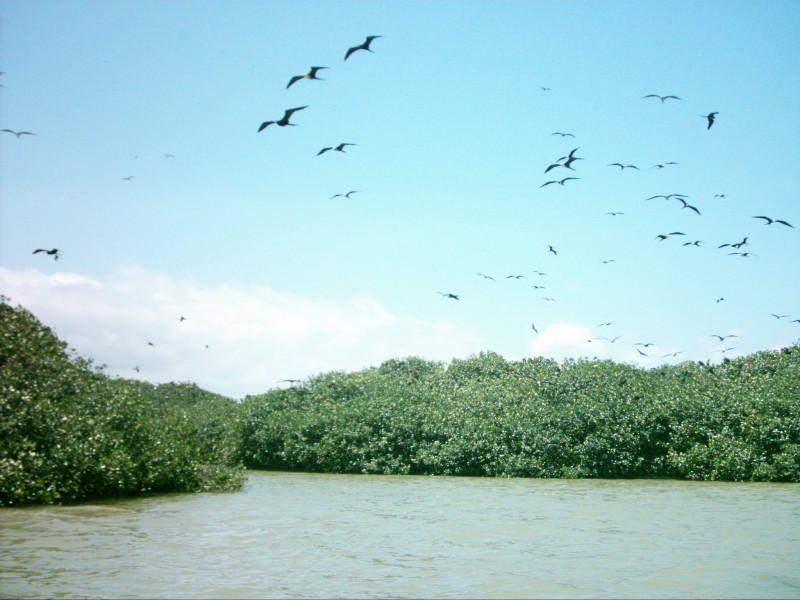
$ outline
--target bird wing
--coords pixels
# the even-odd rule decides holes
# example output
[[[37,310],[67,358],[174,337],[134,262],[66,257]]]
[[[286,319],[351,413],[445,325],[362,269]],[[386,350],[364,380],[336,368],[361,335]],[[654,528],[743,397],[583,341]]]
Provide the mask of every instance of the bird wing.
[[[349,48],[344,58],[345,62],[351,54],[358,50],[364,48],[360,45]]]
[[[258,132],[260,132],[270,125],[275,123],[275,121],[264,121],[260,126],[258,130]]]
[[[789,227],[794,228],[792,225],[787,222],[783,220],[775,220],[774,222],[778,223],[783,224]]]
[[[301,75],[297,75],[292,77],[286,87],[286,89],[287,89],[296,82],[301,79],[305,77]]]
[[[334,149],[331,147],[327,147],[320,150],[317,155],[318,156],[324,153],[329,150],[330,150]]]

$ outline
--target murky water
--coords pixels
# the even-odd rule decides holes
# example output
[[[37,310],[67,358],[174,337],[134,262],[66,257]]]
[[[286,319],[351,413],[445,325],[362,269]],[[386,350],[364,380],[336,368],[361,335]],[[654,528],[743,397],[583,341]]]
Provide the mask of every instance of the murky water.
[[[426,598],[499,597],[800,598],[800,485],[660,481],[554,480],[322,475],[252,472],[244,493],[166,496],[65,507],[45,507],[0,510],[0,595],[4,597],[225,597],[229,598],[300,597],[403,597]]]

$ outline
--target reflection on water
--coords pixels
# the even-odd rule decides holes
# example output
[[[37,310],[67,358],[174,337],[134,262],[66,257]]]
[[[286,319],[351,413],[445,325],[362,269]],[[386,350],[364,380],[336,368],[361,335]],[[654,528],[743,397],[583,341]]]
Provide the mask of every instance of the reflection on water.
[[[800,598],[800,485],[661,481],[551,480],[299,474],[251,472],[245,492],[231,494],[175,495],[65,507],[45,507],[0,510],[0,595],[4,597],[347,597],[605,597]]]

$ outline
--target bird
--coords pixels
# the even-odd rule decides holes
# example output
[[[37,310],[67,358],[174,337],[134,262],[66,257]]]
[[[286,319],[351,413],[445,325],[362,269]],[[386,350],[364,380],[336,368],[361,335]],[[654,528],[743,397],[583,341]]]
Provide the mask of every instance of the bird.
[[[546,286],[534,285],[530,286],[534,289],[546,289]]]
[[[715,352],[725,353],[729,351],[733,350],[736,348],[730,347],[729,348],[718,350]]]
[[[179,321],[180,322],[182,322],[186,320],[186,318],[182,316],[180,316]]]
[[[129,181],[136,176],[132,175],[129,175],[131,176],[123,177],[122,180],[125,181]]]
[[[714,124],[716,115],[720,113],[717,112],[712,112],[707,115],[701,115],[702,118],[706,118],[708,122],[707,130],[710,129],[713,124]]]
[[[607,166],[616,166],[620,167],[621,170],[624,170],[626,168],[632,168],[637,170],[641,170],[637,166],[633,165],[624,165],[621,163],[616,162],[618,163],[612,163]]]
[[[451,293],[445,293],[439,292],[442,296],[448,298],[456,300],[460,300],[460,298],[458,295]]]
[[[626,213],[622,212],[608,212],[605,214],[612,216],[624,215]]]
[[[551,252],[555,255],[557,255],[558,254],[556,250],[554,249],[552,245],[549,245],[548,251]]]
[[[551,91],[552,88],[548,87],[541,86],[540,89],[543,91]]]
[[[23,135],[33,135],[35,136],[37,134],[27,131],[17,131],[9,129],[4,129],[1,131],[5,132],[8,132],[13,134],[18,138]]]
[[[616,262],[615,259],[606,259],[601,261],[601,264],[608,264],[612,262]]]
[[[320,150],[317,154],[318,156],[330,150],[346,153],[344,149],[345,146],[356,145],[352,143],[342,143],[336,146],[327,147]]]
[[[538,334],[539,333],[535,325],[535,324],[532,323],[531,326],[532,330]]]
[[[724,194],[716,194],[715,193],[714,198],[726,198],[726,195]]]
[[[673,194],[663,195],[655,195],[650,197],[644,200],[646,201],[653,200],[651,199],[663,198],[667,200],[671,199],[673,197],[681,198],[685,198],[689,196],[683,194],[671,193]]]
[[[677,352],[669,353],[662,356],[664,357],[675,357],[679,354],[683,353],[683,351],[675,351]]]
[[[655,344],[650,342],[646,343],[644,343],[638,342],[640,343],[635,343],[634,346],[641,345],[639,346],[648,347],[653,345]]]
[[[725,301],[725,298],[723,297],[717,298],[716,303],[722,302],[720,301]]]
[[[296,379],[285,379],[283,380],[279,380],[278,383],[285,382],[287,382],[291,384],[300,383],[300,380]]]
[[[574,154],[579,148],[575,148],[566,156],[558,158],[556,162],[548,166],[544,172],[547,173],[552,169],[556,167],[562,167],[574,170],[571,166],[572,162],[576,160],[583,160],[583,157],[575,157]]]
[[[598,327],[606,326],[610,326],[616,324],[612,322],[605,322],[600,324],[599,323]]]
[[[553,302],[556,300],[550,297],[544,297],[543,300],[551,302]]]
[[[481,273],[477,273],[475,274],[484,278],[484,279],[495,280],[494,277]]]
[[[523,278],[526,276],[522,275],[510,275],[506,276],[506,279],[514,278],[517,279]]]
[[[777,219],[773,219],[769,217],[765,216],[753,216],[752,218],[765,219],[765,225],[770,225],[774,223],[779,223],[789,227],[794,228],[791,224],[783,220]]]
[[[698,247],[703,243],[702,240],[696,240],[692,242],[687,242],[682,244],[682,246],[688,246],[692,245]]]
[[[546,276],[547,274],[543,272],[534,270],[534,271],[531,272],[538,274],[540,276]]]
[[[780,315],[772,313],[770,313],[771,315],[772,316],[779,320],[780,319],[789,317],[789,315]]]
[[[175,155],[167,153],[164,153],[164,157],[169,158],[175,158]]]
[[[648,355],[641,350],[637,348],[637,352],[641,355],[647,357]]]
[[[738,249],[745,245],[748,245],[747,239],[748,241],[749,237],[749,236],[743,238],[743,240],[737,243],[726,243],[719,246],[718,245],[718,249],[721,248],[731,246],[729,247],[734,247]]]
[[[151,341],[147,341],[147,343],[149,346],[154,347],[154,345]]]
[[[559,135],[563,137],[575,137],[574,135],[570,133],[558,132],[554,132],[550,135]]]
[[[596,337],[593,339],[597,340],[601,340],[608,341],[612,343],[613,343],[621,337],[623,337],[621,335],[613,338],[600,337]]]
[[[738,255],[742,257],[746,257],[757,256],[749,252],[731,252],[733,253],[729,253],[729,255]]]
[[[657,164],[652,166],[651,169],[653,168],[657,168],[662,169],[669,165],[678,165],[679,163],[673,161],[669,161],[669,162]]]
[[[263,121],[257,131],[260,132],[270,125],[275,124],[281,127],[290,126],[296,126],[296,124],[288,122],[293,114],[298,111],[302,110],[308,107],[307,105],[303,106],[285,110],[283,117],[281,119],[274,121]]]
[[[550,184],[556,183],[563,186],[567,180],[576,180],[580,178],[572,177],[566,177],[566,178],[559,180],[552,180],[545,183],[540,186],[540,188],[544,187]]]
[[[328,69],[328,67],[322,66],[311,66],[309,72],[301,75],[297,75],[292,77],[286,87],[287,90],[291,86],[296,82],[302,79],[317,80],[324,80],[316,76],[318,71],[324,69]]]
[[[688,208],[694,211],[699,215],[701,214],[699,210],[694,206],[690,205],[682,198],[678,197],[678,200],[683,204],[682,208]]]
[[[57,261],[60,257],[60,253],[59,255],[60,250],[56,248],[50,249],[44,249],[40,248],[33,251],[32,254],[43,252],[53,257]]]
[[[133,369],[136,373],[140,372],[140,368],[137,366],[136,365]]]
[[[721,335],[717,334],[713,334],[708,336],[709,337],[714,337],[718,338],[720,342],[723,342],[726,338],[739,337],[739,336],[735,334]]]
[[[647,95],[642,97],[641,99],[643,99],[652,97],[659,98],[663,104],[666,99],[671,99],[682,100],[682,98],[672,95],[661,96],[656,94],[649,94]]]
[[[359,50],[366,50],[375,53],[370,48],[371,41],[384,36],[376,35],[368,36],[362,44],[352,47],[348,49],[344,58],[345,62],[349,57],[350,55]]]
[[[685,233],[681,232],[672,232],[668,234],[661,234],[657,236],[653,239],[656,239],[660,241],[662,241],[666,240],[669,236],[676,235],[686,235]]]
[[[331,197],[331,199],[335,198],[340,197],[348,198],[349,200],[351,194],[360,192],[357,190],[352,190],[344,194],[336,194]]]

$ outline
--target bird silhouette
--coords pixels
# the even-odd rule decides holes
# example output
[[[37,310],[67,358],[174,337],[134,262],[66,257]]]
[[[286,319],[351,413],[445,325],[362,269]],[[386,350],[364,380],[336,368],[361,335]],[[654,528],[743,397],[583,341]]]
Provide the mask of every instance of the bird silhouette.
[[[373,36],[368,36],[362,44],[352,47],[348,49],[344,58],[345,61],[355,52],[359,50],[366,50],[375,53],[371,50],[370,45],[375,39],[383,37],[379,35],[375,35]]]
[[[623,170],[627,168],[632,168],[637,170],[641,170],[637,166],[633,165],[624,165],[621,163],[616,162],[618,163],[612,163],[607,166],[616,166],[620,167],[620,170]]]
[[[765,225],[770,225],[776,223],[782,224],[789,227],[794,228],[791,224],[783,220],[777,219],[773,219],[769,217],[765,216],[753,216],[752,218],[765,219]]]
[[[180,316],[179,321],[180,322],[182,322],[186,320],[186,318],[182,316]]]
[[[742,257],[748,257],[757,256],[749,252],[732,252],[728,254],[731,255],[738,255]]]
[[[484,279],[495,280],[494,277],[481,273],[477,273],[475,274],[484,278]]]
[[[682,100],[682,98],[672,95],[661,96],[656,94],[649,94],[647,95],[642,97],[641,99],[643,99],[652,97],[659,98],[663,104],[666,99],[671,99]]]
[[[341,197],[348,198],[349,200],[351,194],[360,192],[358,191],[360,190],[352,190],[344,194],[336,194],[331,197],[331,199],[338,198],[336,197]]]
[[[282,118],[278,120],[268,121],[263,122],[258,129],[259,133],[273,123],[281,127],[290,126],[296,126],[296,124],[288,122],[293,114],[298,111],[302,110],[308,107],[307,105],[303,106],[285,110],[284,114]]]
[[[626,213],[622,212],[608,212],[605,214],[612,216],[624,215]]]
[[[660,241],[664,241],[665,240],[669,237],[675,235],[686,235],[685,233],[681,232],[672,232],[668,234],[661,234],[657,236],[653,239],[656,239]]]
[[[701,214],[699,210],[694,206],[690,205],[682,198],[678,197],[678,200],[683,204],[682,208],[688,208],[692,210],[698,214],[699,215]]]
[[[507,278],[505,279],[512,279],[510,278],[519,279],[526,277],[523,275],[509,275],[505,277]]]
[[[147,344],[152,347],[154,347],[154,343],[150,342],[152,341],[147,341]]]
[[[44,249],[40,248],[33,251],[32,254],[43,252],[48,255],[53,256],[54,260],[59,260],[60,256],[60,250],[56,248],[50,249]]]
[[[570,133],[558,132],[554,132],[550,135],[559,135],[563,137],[575,137],[574,135]]]
[[[738,249],[748,244],[747,240],[749,239],[749,236],[743,238],[743,240],[737,243],[726,243],[719,246],[718,247],[718,248],[729,247],[734,247]]]
[[[615,259],[606,259],[601,261],[601,264],[608,264],[612,262],[616,262]]]
[[[716,115],[720,113],[716,112],[712,112],[707,115],[701,115],[702,118],[706,118],[708,122],[707,129],[707,130],[710,129],[713,124],[714,124]]]
[[[780,319],[789,317],[789,315],[785,315],[785,314],[780,315],[772,313],[770,313],[771,315],[772,316],[779,320]]]
[[[2,129],[3,132],[8,132],[13,134],[18,138],[23,135],[37,135],[33,133],[28,131],[17,131],[9,129]]]
[[[637,352],[641,355],[647,357],[648,355],[641,350],[637,348]]]
[[[285,382],[287,382],[291,384],[300,383],[301,381],[302,380],[294,379],[286,379],[282,380],[279,380],[278,383]]]
[[[616,324],[612,322],[605,322],[600,324],[599,323],[598,327],[606,326],[610,326]]]
[[[690,245],[698,247],[703,243],[702,240],[696,240],[692,242],[687,242],[682,244],[682,246],[690,246]]]
[[[551,91],[552,88],[548,87],[545,87],[543,86],[539,88],[543,91]]]
[[[720,301],[725,301],[725,298],[723,297],[717,298],[716,303],[722,302]]]
[[[324,80],[324,79],[317,77],[317,71],[324,69],[328,69],[328,67],[320,66],[311,66],[309,72],[304,74],[300,75],[293,76],[290,80],[286,87],[287,90],[291,86],[298,81],[302,79],[317,80]]]
[[[122,178],[123,181],[129,181],[136,176],[132,175],[131,175]]]
[[[318,156],[326,152],[331,150],[346,153],[344,149],[345,146],[356,145],[352,143],[342,143],[336,146],[327,147],[320,150],[317,154]]]
[[[663,195],[654,195],[644,200],[647,201],[660,198],[662,198],[668,200],[669,200],[674,197],[681,198],[685,198],[689,196],[683,194],[671,193],[673,194]]]
[[[563,186],[567,180],[576,180],[580,178],[572,177],[566,177],[566,178],[559,180],[552,180],[545,183],[540,186],[540,188],[544,187],[551,184],[556,183]]]
[[[576,160],[583,160],[583,157],[575,157],[574,154],[579,148],[575,148],[566,156],[558,158],[556,162],[548,166],[544,172],[547,173],[552,169],[558,167],[562,167],[574,170],[570,165]]]
[[[548,251],[554,253],[552,254],[556,255],[558,254],[556,250],[554,249],[552,245],[549,245],[549,247]]]
[[[460,298],[458,295],[451,293],[445,293],[439,292],[442,296],[448,298],[456,300],[460,300]]]
[[[662,169],[670,165],[678,165],[679,163],[673,161],[669,161],[669,162],[657,164],[652,166],[651,169],[654,168]]]
[[[713,334],[708,336],[709,337],[714,337],[718,338],[719,342],[723,342],[725,339],[730,338],[739,337],[739,336],[735,334],[721,335],[717,334]]]
[[[649,347],[654,345],[654,343],[649,342],[647,343],[635,343],[634,346],[638,346]]]
[[[532,330],[538,334],[539,333],[535,325],[535,324],[532,323],[531,326]]]

